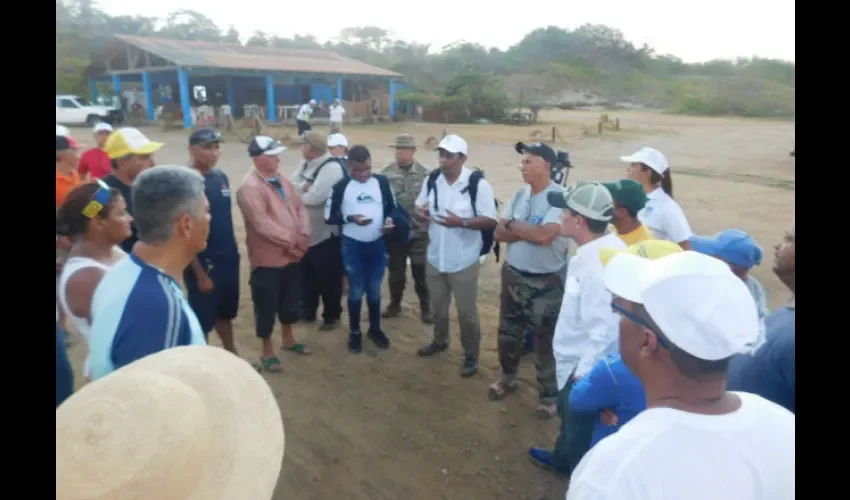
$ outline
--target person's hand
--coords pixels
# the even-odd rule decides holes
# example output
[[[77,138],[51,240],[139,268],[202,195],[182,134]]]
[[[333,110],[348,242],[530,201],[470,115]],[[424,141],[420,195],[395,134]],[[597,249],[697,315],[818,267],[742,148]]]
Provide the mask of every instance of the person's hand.
[[[385,220],[384,225],[381,229],[381,232],[385,234],[391,232],[394,228],[395,226],[393,221],[391,217],[387,217]]]
[[[430,209],[426,206],[424,207],[417,207],[414,216],[419,220],[425,222],[430,220]]]
[[[302,193],[306,193],[312,187],[313,183],[311,182],[307,182],[302,186],[301,191]]]
[[[614,411],[610,409],[604,409],[600,414],[600,418],[604,425],[609,426],[609,427],[618,425],[618,418]]]
[[[463,223],[463,219],[450,210],[446,210],[447,215],[446,216],[434,219],[434,223],[435,222],[446,227],[453,228],[462,227]]]
[[[198,279],[198,286],[200,293],[207,294],[213,291],[214,287],[213,280],[209,276],[205,274]]]
[[[358,225],[363,226],[367,225],[371,223],[371,219],[368,218],[362,215],[355,215],[351,216],[352,223],[353,222]]]

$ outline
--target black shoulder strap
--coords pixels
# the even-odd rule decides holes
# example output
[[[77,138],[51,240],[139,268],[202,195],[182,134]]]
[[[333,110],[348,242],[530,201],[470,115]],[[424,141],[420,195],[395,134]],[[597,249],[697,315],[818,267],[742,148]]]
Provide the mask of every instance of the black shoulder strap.
[[[427,179],[426,183],[427,189],[427,193],[429,196],[431,192],[435,192],[434,207],[435,212],[439,211],[438,200],[436,193],[436,181],[440,173],[440,169],[438,168],[430,172]]]
[[[311,183],[315,182],[315,181],[323,167],[329,163],[334,162],[338,163],[342,169],[344,174],[346,173],[346,169],[345,169],[340,161],[337,157],[331,156],[318,166],[315,171],[313,175],[312,179],[306,179]]]
[[[471,204],[474,216],[478,217],[476,206],[477,195],[479,182],[484,178],[484,173],[480,170],[475,170],[470,175],[467,188],[470,196]]]

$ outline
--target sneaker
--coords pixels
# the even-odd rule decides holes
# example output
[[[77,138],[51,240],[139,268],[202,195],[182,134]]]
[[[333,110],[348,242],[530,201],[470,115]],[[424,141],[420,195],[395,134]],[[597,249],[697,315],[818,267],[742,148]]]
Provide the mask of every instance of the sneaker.
[[[570,474],[570,471],[565,471],[556,467],[553,458],[553,451],[542,448],[533,447],[529,449],[529,456],[532,462],[533,463],[538,466],[552,471],[561,476],[569,478]]]
[[[439,345],[433,342],[423,346],[417,351],[417,355],[421,357],[428,357],[440,352],[444,351],[448,348],[448,344]]]
[[[333,320],[331,321],[325,320],[319,328],[319,329],[323,331],[327,331],[335,329],[339,326],[341,325],[340,320],[336,319],[338,320]]]
[[[380,349],[387,350],[390,346],[390,342],[388,338],[385,333],[380,330],[368,330],[367,337]]]
[[[462,377],[470,377],[477,373],[478,367],[477,360],[471,357],[466,357],[462,366],[460,373]]]
[[[396,303],[391,303],[381,315],[382,318],[394,318],[399,316],[401,312],[401,308],[400,304]]]
[[[353,354],[357,354],[362,352],[362,336],[361,332],[358,331],[354,332],[349,332],[348,347],[349,352]]]

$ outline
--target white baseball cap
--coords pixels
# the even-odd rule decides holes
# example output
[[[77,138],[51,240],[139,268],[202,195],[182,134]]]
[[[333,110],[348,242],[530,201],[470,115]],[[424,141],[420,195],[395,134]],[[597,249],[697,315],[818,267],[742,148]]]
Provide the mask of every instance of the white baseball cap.
[[[311,104],[316,105],[317,103],[315,99],[311,99],[309,102],[309,104]]]
[[[466,141],[459,136],[453,134],[449,134],[442,139],[437,147],[438,150],[441,149],[451,153],[459,153],[468,156],[468,146]]]
[[[69,136],[71,135],[70,131],[67,127],[62,125],[56,124],[56,135],[59,136]]]
[[[669,168],[669,165],[665,156],[659,151],[655,149],[647,147],[645,147],[629,156],[623,156],[620,158],[623,162],[630,163],[642,163],[662,176]]]
[[[327,143],[327,147],[343,147],[348,148],[349,144],[346,137],[342,134],[338,133],[335,133],[328,136]]]
[[[93,128],[93,133],[96,134],[100,132],[111,132],[113,131],[113,127],[108,123],[104,122],[98,122]]]
[[[253,138],[248,147],[249,156],[253,158],[263,155],[272,156],[277,156],[287,149],[277,140],[271,137],[258,135]]]
[[[664,335],[677,347],[697,358],[709,361],[726,359],[735,354],[749,351],[758,339],[760,328],[757,309],[753,298],[743,280],[734,275],[727,264],[715,258],[692,251],[682,251],[652,261],[626,252],[615,255],[604,269],[604,281],[607,288],[615,295],[642,305]]]

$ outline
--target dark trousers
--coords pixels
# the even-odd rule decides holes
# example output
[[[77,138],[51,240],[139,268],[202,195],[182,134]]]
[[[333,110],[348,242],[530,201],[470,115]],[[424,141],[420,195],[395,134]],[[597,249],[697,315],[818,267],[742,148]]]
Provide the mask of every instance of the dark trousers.
[[[561,471],[571,473],[577,466],[582,458],[591,447],[592,436],[594,427],[599,417],[597,413],[580,413],[572,412],[569,407],[569,397],[575,382],[569,381],[559,392],[557,402],[558,415],[561,421],[560,430],[552,457],[555,468]]]
[[[56,325],[56,407],[58,408],[63,401],[70,397],[73,392],[73,387],[74,383],[72,367],[68,359],[64,341],[64,335],[58,322]]]
[[[320,296],[323,304],[323,319],[327,322],[339,321],[341,315],[342,285],[342,278],[343,272],[340,237],[336,236],[332,237],[309,248],[299,264],[301,284],[301,317],[308,320],[316,319]]]
[[[297,126],[297,130],[298,136],[302,136],[305,132],[310,130],[312,129],[311,124],[307,122],[302,120],[296,120]]]
[[[283,324],[288,325],[296,323],[300,317],[299,296],[299,271],[297,262],[283,267],[257,267],[251,273],[250,282],[255,319],[257,336],[266,339],[272,335],[276,318]]]
[[[410,240],[407,244],[393,244],[388,247],[389,255],[388,269],[389,273],[389,284],[391,304],[396,305],[401,303],[406,283],[406,274],[408,257],[410,261],[415,291],[424,310],[429,310],[430,299],[425,270],[428,237]]]

